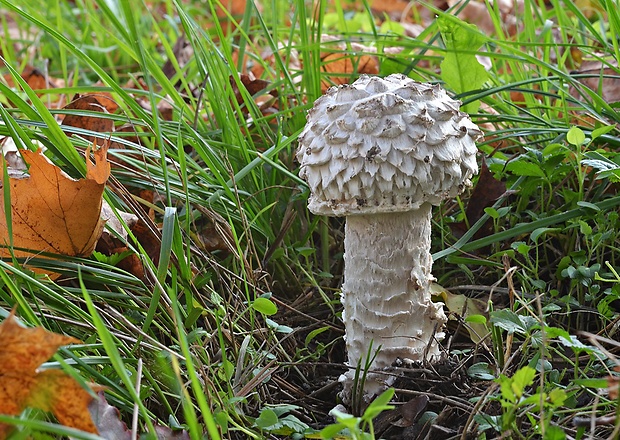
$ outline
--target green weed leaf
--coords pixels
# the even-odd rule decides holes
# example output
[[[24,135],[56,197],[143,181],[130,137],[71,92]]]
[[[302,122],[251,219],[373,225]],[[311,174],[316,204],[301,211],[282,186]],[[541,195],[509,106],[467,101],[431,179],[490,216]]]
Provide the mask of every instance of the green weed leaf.
[[[607,126],[602,126],[592,131],[591,135],[591,139],[593,140],[597,138],[614,130],[615,129],[615,125],[605,125]]]
[[[259,416],[255,421],[256,426],[262,429],[266,429],[271,427],[275,425],[279,422],[277,414],[273,410],[269,408],[264,408],[261,412]]]
[[[522,316],[516,314],[510,310],[500,310],[491,312],[490,317],[490,322],[494,324],[494,325],[503,329],[510,333],[526,334],[537,323],[534,319],[528,316]]]
[[[564,440],[566,439],[566,435],[564,431],[558,426],[554,425],[549,425],[545,431],[545,440]]]
[[[481,362],[474,364],[468,368],[467,372],[469,376],[475,379],[484,380],[491,380],[495,379],[495,375],[493,374],[493,370],[488,363],[484,362]]]
[[[535,243],[537,243],[540,236],[547,233],[548,232],[554,232],[562,230],[559,228],[552,228],[544,227],[542,228],[538,228],[533,231],[530,235],[530,239]]]
[[[453,17],[443,16],[437,20],[438,25],[447,51],[441,64],[441,78],[449,87],[459,94],[478,89],[488,80],[488,72],[477,59],[474,52],[485,42],[485,38],[475,27]],[[480,102],[476,101],[464,106],[463,110],[467,112],[476,112]]]
[[[365,411],[362,418],[367,421],[372,420],[382,412],[386,410],[394,409],[394,405],[388,405],[393,396],[395,392],[393,388],[389,388],[375,399],[368,407]]]
[[[322,333],[330,329],[330,327],[329,326],[325,326],[320,328],[319,328],[312,331],[306,336],[304,343],[307,348],[308,346],[312,340]]]
[[[567,133],[567,140],[571,145],[578,146],[582,146],[585,141],[585,135],[583,131],[579,128],[575,126],[572,126]]]
[[[543,177],[545,176],[545,174],[541,167],[534,163],[530,162],[521,161],[520,160],[509,162],[506,166],[506,170],[509,171],[515,175],[520,176]]]
[[[531,385],[533,381],[536,374],[536,370],[528,366],[525,366],[517,371],[512,378],[511,383],[511,388],[515,396],[519,398],[523,395],[525,388]]]
[[[260,313],[264,315],[269,316],[273,315],[277,313],[277,306],[270,300],[266,298],[260,297],[255,299],[255,300],[252,304],[252,308],[253,308]]]

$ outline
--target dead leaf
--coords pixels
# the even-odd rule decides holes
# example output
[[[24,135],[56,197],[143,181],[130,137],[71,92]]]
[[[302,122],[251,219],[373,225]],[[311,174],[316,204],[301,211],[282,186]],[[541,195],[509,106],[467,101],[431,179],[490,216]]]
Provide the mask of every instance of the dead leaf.
[[[90,160],[90,147],[86,152],[87,175],[85,179],[76,180],[71,178],[47,159],[42,153],[25,150],[20,151],[29,168],[29,175],[25,175],[21,178],[10,177],[8,182],[2,182],[10,187],[12,235],[9,234],[4,206],[0,207],[0,244],[5,245],[0,250],[0,257],[31,257],[33,253],[5,247],[11,244],[16,248],[28,249],[33,251],[48,252],[71,256],[87,256],[91,254],[102,232],[105,222],[101,218],[102,196],[106,182],[110,174],[110,166],[107,160],[107,144],[94,151],[95,163]]]
[[[322,80],[321,85],[324,92],[330,87],[349,83],[353,74],[358,75],[364,74],[375,75],[379,73],[379,68],[378,63],[375,57],[368,55],[354,55],[343,53],[328,53],[321,57],[322,63],[321,70],[328,74],[328,79]]]
[[[432,295],[440,298],[445,303],[446,307],[450,312],[459,316],[464,320],[470,316],[475,315],[481,315],[487,317],[486,306],[485,302],[480,300],[462,295],[453,294],[436,283],[431,284]],[[485,338],[488,332],[485,324],[469,322],[466,327],[468,331],[471,341],[477,344]]]
[[[246,89],[249,93],[252,96],[270,86],[270,82],[263,80],[255,78],[253,74],[240,74],[239,78],[242,84]],[[230,76],[229,79],[237,101],[241,105],[244,101],[244,100],[240,90],[238,89],[237,84],[232,76]],[[274,91],[270,93],[273,95],[278,92]]]
[[[373,0],[369,3],[373,12],[386,14],[395,19],[399,19],[411,9],[411,3],[406,0]]]
[[[154,233],[152,229],[146,224],[145,219],[140,219],[132,228],[132,232],[143,248],[146,253],[151,259],[156,266],[159,262],[159,260],[161,245],[161,238]]]
[[[116,255],[119,259],[115,265],[142,280],[145,276],[144,267],[140,259],[127,245],[128,234],[123,225],[123,223],[133,232],[133,229],[140,220],[136,215],[118,210],[117,211],[123,222],[122,223],[108,204],[104,199],[101,214],[102,218],[106,220],[107,227],[103,232],[96,245],[96,251],[108,256]]]
[[[120,418],[120,411],[115,407],[110,405],[105,398],[103,391],[99,391],[97,399],[93,399],[88,406],[92,419],[98,431],[100,437],[106,440],[127,440],[131,439],[131,433],[127,426]]]
[[[221,2],[221,4],[225,10],[218,6],[216,9],[217,17],[221,19],[226,19],[227,15],[226,11],[234,17],[239,17],[243,15],[246,9],[247,0],[225,0]]]
[[[430,400],[427,395],[420,395],[404,403],[400,408],[400,411],[402,418],[393,424],[396,426],[401,427],[407,427],[411,426],[416,422],[419,417],[426,409]]]
[[[172,50],[174,58],[182,71],[184,68],[194,55],[193,47],[182,34],[177,40]],[[177,72],[175,65],[170,59],[162,66],[162,71],[167,78],[171,79]]]
[[[597,60],[598,61],[586,61],[582,63],[579,70],[570,73],[577,77],[579,82],[603,98],[604,101],[610,103],[620,102],[620,80],[617,75],[617,62],[613,61],[609,61],[605,64]],[[583,100],[580,91],[572,84],[568,92],[574,97],[579,100]],[[587,91],[582,91],[587,97]]]
[[[84,110],[94,112],[109,113],[108,106],[112,109],[117,109],[118,107],[112,99],[102,94],[87,94],[85,95],[76,95],[71,103],[64,107],[64,109],[79,110]],[[96,116],[85,115],[67,114],[62,121],[62,125],[70,126],[100,133],[108,133],[114,131],[114,123],[111,119],[103,118]],[[91,141],[95,141],[93,137],[84,135],[83,137]]]
[[[172,430],[172,429],[166,426],[159,425],[155,425],[155,429],[157,437],[157,440],[190,440],[190,437],[187,431],[183,429],[176,430]]]
[[[36,90],[42,90],[50,88],[55,87],[51,79],[46,79],[45,75],[38,69],[30,65],[26,65],[22,71],[21,76],[31,89]],[[15,83],[11,74],[5,74],[4,78],[6,82],[9,87],[15,87]]]
[[[59,79],[54,79],[46,75],[38,69],[30,65],[26,65],[20,75],[30,88],[35,91],[39,91],[63,86],[63,81]],[[50,104],[54,104],[55,108],[60,107],[64,101],[62,95],[54,94],[47,94],[44,101]],[[17,87],[11,74],[5,74],[3,77],[9,87],[13,88]],[[43,93],[37,93],[38,96],[43,96]],[[16,104],[11,102],[12,106]]]
[[[281,54],[286,54],[283,60],[286,64],[287,68],[291,75],[293,83],[298,83],[302,81],[301,75],[295,75],[295,73],[301,73],[303,70],[298,51],[294,48],[279,42],[276,50]],[[262,77],[265,72],[265,67],[270,67],[272,72],[276,72],[279,71],[278,65],[276,61],[276,55],[271,48],[266,48],[260,55],[264,63],[257,62],[252,63],[250,71],[257,78]],[[236,51],[233,55],[233,59],[238,59],[239,54]],[[247,52],[244,58],[248,59]],[[244,67],[247,63],[243,63]]]
[[[612,400],[617,400],[619,395],[620,387],[620,376],[607,376],[609,398]],[[613,368],[616,372],[620,373],[620,366]]]
[[[131,439],[131,432],[125,423],[121,420],[119,410],[108,403],[103,392],[98,392],[98,399],[93,399],[88,407],[93,420],[99,432],[99,436],[106,440],[127,440]],[[174,430],[165,426],[154,424],[157,440],[190,440],[187,430]]]
[[[81,342],[74,338],[50,332],[42,328],[24,328],[16,322],[13,311],[0,325],[0,339],[3,343],[0,347],[0,414],[17,416],[27,407],[36,408],[53,413],[61,424],[92,433],[98,433],[86,409],[92,399],[91,395],[72,378],[60,370],[50,370],[38,371],[38,367],[52,356],[60,346]],[[4,440],[12,429],[11,425],[0,424],[0,440]]]

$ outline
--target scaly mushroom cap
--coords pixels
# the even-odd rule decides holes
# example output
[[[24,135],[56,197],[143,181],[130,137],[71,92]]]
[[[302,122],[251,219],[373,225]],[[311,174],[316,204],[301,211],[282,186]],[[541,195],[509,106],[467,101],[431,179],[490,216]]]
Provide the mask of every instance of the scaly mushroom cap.
[[[362,76],[352,84],[330,88],[325,95],[319,98],[308,114],[306,126],[299,139],[300,146],[296,156],[301,164],[300,176],[306,180],[311,190],[309,209],[315,214],[337,216],[386,212],[400,212],[416,209],[425,202],[437,205],[444,199],[459,194],[477,171],[475,141],[481,137],[481,132],[465,113],[459,111],[460,102],[450,98],[440,86],[420,83],[400,74],[394,74],[385,78]]]

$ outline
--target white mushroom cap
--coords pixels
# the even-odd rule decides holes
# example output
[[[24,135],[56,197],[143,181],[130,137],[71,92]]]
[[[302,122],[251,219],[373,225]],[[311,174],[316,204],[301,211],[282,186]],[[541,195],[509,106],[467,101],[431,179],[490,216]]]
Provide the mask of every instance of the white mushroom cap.
[[[317,100],[308,114],[306,126],[299,139],[300,146],[296,156],[301,164],[300,176],[306,180],[311,190],[309,210],[318,215],[342,216],[383,212],[400,212],[416,209],[425,202],[437,205],[443,200],[460,193],[478,169],[475,157],[477,150],[475,143],[481,136],[481,132],[465,113],[459,111],[460,102],[452,99],[440,86],[421,83],[400,74],[393,74],[385,78],[362,76],[352,84],[331,88]]]

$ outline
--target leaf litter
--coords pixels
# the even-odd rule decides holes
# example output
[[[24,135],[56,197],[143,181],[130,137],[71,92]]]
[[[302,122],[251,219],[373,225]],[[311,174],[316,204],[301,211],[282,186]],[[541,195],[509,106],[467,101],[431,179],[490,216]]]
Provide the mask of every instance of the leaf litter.
[[[85,389],[73,378],[60,370],[53,369],[39,370],[40,365],[49,359],[61,346],[81,342],[75,338],[50,332],[40,327],[34,328],[26,328],[20,325],[15,318],[15,309],[0,325],[0,398],[0,414],[17,416],[27,407],[39,409],[53,413],[61,424],[92,433],[98,433],[88,411],[88,405],[93,398],[90,392]],[[0,440],[4,440],[13,428],[10,424],[0,424]]]

